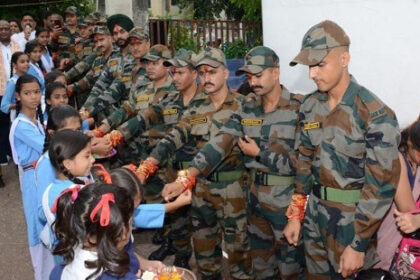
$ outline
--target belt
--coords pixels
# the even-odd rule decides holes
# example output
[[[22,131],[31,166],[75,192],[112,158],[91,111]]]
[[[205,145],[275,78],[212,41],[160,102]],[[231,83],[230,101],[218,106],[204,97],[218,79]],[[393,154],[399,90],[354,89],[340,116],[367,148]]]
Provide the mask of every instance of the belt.
[[[293,184],[294,182],[295,177],[293,176],[283,176],[275,175],[267,173],[260,171],[252,170],[251,173],[251,177],[255,183],[255,184],[259,185],[270,186],[281,186]]]
[[[171,164],[173,168],[173,169],[177,170],[181,170],[186,169],[189,167],[190,162],[188,161],[182,161],[180,162],[172,161]]]
[[[239,179],[243,176],[243,170],[237,170],[233,171],[228,171],[214,172],[210,175],[206,179],[212,182],[233,182]]]
[[[22,166],[22,169],[24,172],[29,170],[37,168],[36,167],[37,161],[35,161],[33,162]]]
[[[361,189],[346,190],[342,189],[333,188],[324,186],[323,185],[315,184],[313,187],[312,191],[314,195],[320,199],[334,202],[343,203],[347,203],[349,204],[356,203],[359,201],[361,193]]]

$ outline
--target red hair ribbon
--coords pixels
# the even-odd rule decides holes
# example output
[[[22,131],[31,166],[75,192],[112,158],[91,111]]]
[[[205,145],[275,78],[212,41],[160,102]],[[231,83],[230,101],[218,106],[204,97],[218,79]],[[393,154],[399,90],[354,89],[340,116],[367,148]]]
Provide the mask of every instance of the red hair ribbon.
[[[108,184],[112,184],[112,180],[110,175],[109,173],[102,164],[94,164],[93,166],[98,168],[100,169],[96,172],[97,174],[98,175],[103,177],[103,182],[107,183]]]
[[[90,219],[93,223],[97,222],[96,215],[97,215],[99,211],[101,211],[99,221],[100,219],[100,225],[103,227],[108,226],[110,219],[110,202],[115,202],[113,193],[107,193],[102,195],[100,200],[93,210],[92,211],[90,215]]]
[[[57,208],[58,201],[64,194],[71,193],[71,199],[73,202],[77,199],[79,190],[81,189],[81,187],[80,185],[76,185],[72,187],[70,187],[66,189],[62,192],[61,193],[55,200],[51,209],[51,212],[54,213],[56,212]]]

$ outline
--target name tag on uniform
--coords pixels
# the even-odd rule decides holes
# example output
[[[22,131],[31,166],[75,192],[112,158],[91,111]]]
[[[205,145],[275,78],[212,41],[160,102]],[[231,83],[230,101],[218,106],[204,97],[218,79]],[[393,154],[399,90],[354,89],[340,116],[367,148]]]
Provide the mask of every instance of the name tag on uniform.
[[[257,126],[262,125],[262,119],[242,119],[241,122],[242,125],[249,126]]]
[[[190,124],[193,125],[206,123],[207,122],[207,118],[205,117],[199,117],[201,118],[197,118],[190,120]]]
[[[149,100],[149,96],[138,96],[137,98],[137,102],[144,102]]]
[[[102,67],[100,66],[94,66],[93,69],[94,71],[98,71],[102,69]]]
[[[167,109],[163,111],[163,115],[170,115],[177,114],[178,110],[175,108],[171,109]]]
[[[58,42],[61,44],[69,44],[70,42],[70,38],[65,36],[59,36],[58,38]]]
[[[83,50],[88,52],[92,51],[92,47],[84,47],[84,49]]]
[[[114,66],[118,64],[118,60],[113,60],[109,61],[109,66]]]
[[[103,54],[99,51],[98,51],[94,54],[97,56],[101,56]]]
[[[319,122],[312,122],[304,124],[304,130],[306,130],[317,129],[321,127],[321,123]]]
[[[123,76],[121,79],[122,82],[127,82],[132,80],[132,77],[130,76]]]

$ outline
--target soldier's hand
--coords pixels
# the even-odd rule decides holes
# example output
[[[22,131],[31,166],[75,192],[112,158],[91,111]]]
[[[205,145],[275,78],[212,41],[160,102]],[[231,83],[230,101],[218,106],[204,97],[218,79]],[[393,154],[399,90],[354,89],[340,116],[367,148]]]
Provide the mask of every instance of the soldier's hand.
[[[238,140],[238,144],[243,153],[248,156],[252,157],[256,157],[260,151],[260,149],[254,140],[248,136],[245,136],[244,139],[240,138]]]
[[[110,127],[106,124],[103,124],[99,126],[98,130],[99,130],[105,134],[106,134],[110,131]]]
[[[111,142],[107,139],[106,138],[102,138],[94,137],[92,140],[91,145],[92,153],[104,156],[108,155],[111,151],[112,150],[112,146]]]
[[[402,213],[395,209],[394,213],[396,217],[396,223],[400,230],[405,233],[408,234],[413,232],[420,228],[420,216],[418,215],[414,215],[406,213]]]
[[[301,227],[301,223],[300,221],[295,219],[290,219],[292,220],[289,220],[284,230],[283,229],[283,233],[288,242],[293,245],[296,246],[298,245],[299,238]]]
[[[166,200],[164,201],[169,201],[174,198],[178,196],[183,192],[184,188],[185,187],[181,184],[177,182],[173,182],[165,185],[163,190],[162,191],[162,197]]]
[[[359,252],[355,250],[351,247],[347,246],[343,252],[340,258],[339,268],[338,272],[345,278],[350,276],[357,272],[357,271],[363,267],[365,253],[363,252]]]
[[[178,207],[181,207],[186,205],[191,204],[192,198],[192,192],[190,190],[186,190],[177,197],[175,201]]]

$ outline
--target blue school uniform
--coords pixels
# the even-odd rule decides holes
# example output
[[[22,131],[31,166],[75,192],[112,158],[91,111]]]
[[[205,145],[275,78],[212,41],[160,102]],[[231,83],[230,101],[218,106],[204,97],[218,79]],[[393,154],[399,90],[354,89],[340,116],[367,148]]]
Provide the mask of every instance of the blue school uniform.
[[[42,72],[39,67],[32,63],[31,64],[30,62],[28,72],[27,70],[26,74],[29,74],[35,77],[39,82],[41,86],[42,95],[44,95],[45,91],[45,80],[43,75]]]
[[[2,98],[1,103],[0,109],[3,113],[8,114],[10,111],[10,107],[11,105],[16,103],[16,99],[15,90],[17,80],[19,76],[15,74],[7,81],[5,92]]]
[[[45,225],[47,221],[42,206],[42,199],[44,192],[47,188],[56,178],[56,173],[50,161],[48,151],[46,151],[40,158],[37,163],[35,170],[35,180],[37,195],[38,215],[40,220],[43,225]]]
[[[165,204],[141,204],[134,210],[133,221],[133,226],[140,228],[160,228],[163,226],[165,214]]]
[[[34,166],[41,155],[43,149],[45,136],[43,128],[40,124],[34,124],[27,116],[22,113],[21,112],[12,124],[9,138],[12,149],[13,159],[18,166],[19,164],[20,174],[22,174],[21,183],[21,187],[23,204],[26,221],[29,246],[33,246],[40,243],[39,234],[42,227],[38,221],[36,195],[36,187],[34,181]]]

